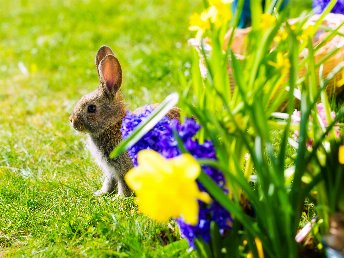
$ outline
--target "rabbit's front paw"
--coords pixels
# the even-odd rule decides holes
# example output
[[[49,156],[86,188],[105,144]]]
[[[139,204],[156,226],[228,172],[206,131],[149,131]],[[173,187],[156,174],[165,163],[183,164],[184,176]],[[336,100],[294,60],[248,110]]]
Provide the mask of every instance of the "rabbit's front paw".
[[[94,196],[101,196],[107,193],[103,192],[100,188],[100,190],[98,190],[92,194],[94,194]]]

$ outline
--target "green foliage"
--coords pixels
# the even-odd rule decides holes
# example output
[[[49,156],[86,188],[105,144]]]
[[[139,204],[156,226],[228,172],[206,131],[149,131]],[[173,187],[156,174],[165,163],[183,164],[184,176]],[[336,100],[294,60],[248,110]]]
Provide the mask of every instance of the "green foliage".
[[[297,257],[300,247],[294,238],[298,231],[302,215],[302,207],[313,191],[318,191],[319,198],[314,200],[323,210],[318,213],[328,227],[328,217],[335,212],[342,201],[339,186],[342,187],[343,167],[338,160],[338,147],[342,142],[335,134],[333,127],[343,116],[344,108],[339,109],[335,119],[331,118],[329,102],[325,92],[325,88],[332,75],[325,79],[321,74],[316,74],[316,67],[320,67],[334,53],[330,52],[316,64],[314,55],[320,48],[313,49],[312,40],[313,34],[308,34],[305,24],[309,17],[303,16],[293,25],[287,24],[287,12],[276,14],[263,14],[260,6],[254,1],[251,5],[253,15],[252,30],[247,36],[245,52],[241,55],[232,52],[230,48],[223,49],[224,44],[222,33],[225,24],[220,28],[213,26],[205,33],[212,50],[207,53],[201,42],[201,58],[207,69],[207,76],[203,80],[198,69],[193,69],[192,82],[183,81],[189,88],[185,95],[184,105],[189,109],[189,113],[195,116],[203,127],[203,137],[212,140],[217,151],[218,161],[200,160],[200,163],[210,165],[222,171],[227,179],[230,195],[226,196],[210,178],[204,174],[200,176],[199,180],[221,205],[227,209],[242,226],[241,243],[232,244],[216,247],[199,241],[197,247],[201,256],[207,253],[215,256],[219,248],[237,257],[249,253],[257,257],[263,257],[259,254],[263,249],[265,257]],[[294,91],[299,91],[301,96],[300,105],[301,114],[299,127],[295,128],[295,122],[291,120],[295,107]],[[296,128],[299,132],[295,153],[292,157],[291,164],[287,164],[290,135]],[[316,106],[319,101],[323,103],[329,125],[326,129],[318,117],[318,110]],[[312,27],[315,34],[324,18],[336,2],[332,0],[329,6]],[[242,196],[252,205],[254,216],[249,216],[242,207]],[[276,120],[275,112],[285,108],[285,120]],[[228,58],[230,62],[230,72],[234,79],[235,85],[228,86]],[[277,141],[272,136],[277,129],[280,133],[279,145],[273,144]],[[299,57],[306,48],[309,54],[300,62]],[[285,175],[286,168],[293,171],[292,180]],[[285,35],[284,41],[276,41],[282,31]],[[253,173],[257,179],[251,187],[250,177]],[[242,242],[249,242],[245,251]],[[319,231],[320,234],[327,234],[327,229]],[[197,57],[194,62],[195,67],[199,65]],[[341,63],[334,70],[343,69]],[[312,138],[312,147],[307,146]],[[303,76],[301,70],[307,71]],[[334,29],[332,33],[339,33]],[[235,249],[228,250],[229,246]],[[321,188],[322,182],[325,188]]]
[[[168,93],[179,89],[178,72],[187,68],[190,57],[189,51],[186,47],[188,18],[197,4],[192,1],[116,1],[32,1],[1,1],[0,16],[0,158],[0,256],[72,257],[85,255],[93,257],[189,256],[187,241],[181,240],[176,224],[164,225],[155,223],[138,213],[132,199],[119,200],[111,196],[96,198],[91,194],[100,187],[102,173],[96,166],[85,149],[82,135],[76,134],[70,126],[68,117],[74,105],[81,96],[93,90],[98,84],[97,74],[94,63],[94,57],[99,47],[105,44],[111,46],[121,62],[124,74],[122,90],[128,102],[128,106],[133,109],[142,105],[161,101]]]

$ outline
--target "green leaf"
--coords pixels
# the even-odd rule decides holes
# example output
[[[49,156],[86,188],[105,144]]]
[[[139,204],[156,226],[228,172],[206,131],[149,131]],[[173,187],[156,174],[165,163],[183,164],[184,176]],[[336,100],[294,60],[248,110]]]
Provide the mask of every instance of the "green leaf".
[[[317,20],[314,26],[314,28],[318,29],[327,15],[327,14],[331,13],[330,12],[333,8],[337,2],[337,0],[331,0],[327,5],[326,7]]]
[[[243,68],[240,63],[240,62],[232,51],[230,51],[231,59],[232,70],[233,74],[236,84],[237,89],[238,89],[242,99],[245,104],[245,106],[248,106],[247,96],[246,92],[245,83],[245,75],[246,74],[242,73]]]
[[[185,253],[185,249],[189,248],[188,247],[188,244],[185,238],[180,240],[176,241],[169,244],[163,247],[162,252],[160,249],[159,252],[158,251],[156,255],[159,256],[178,257]],[[189,257],[187,254],[184,256]]]
[[[211,242],[212,252],[214,258],[218,258],[221,257],[221,247],[222,249],[221,241],[222,243],[220,232],[219,234],[219,229],[217,225],[213,220],[210,225]]]
[[[179,97],[178,93],[173,93],[168,96],[165,99],[147,118],[146,120],[142,122],[137,126],[129,137],[121,141],[117,147],[111,152],[110,157],[112,159],[118,156],[138,142],[141,138],[155,126],[170,110],[173,107],[178,103]]]
[[[199,239],[199,238],[195,240],[196,251],[197,251],[199,257],[201,258],[205,258],[212,257],[211,252],[211,250],[208,244],[201,239]]]

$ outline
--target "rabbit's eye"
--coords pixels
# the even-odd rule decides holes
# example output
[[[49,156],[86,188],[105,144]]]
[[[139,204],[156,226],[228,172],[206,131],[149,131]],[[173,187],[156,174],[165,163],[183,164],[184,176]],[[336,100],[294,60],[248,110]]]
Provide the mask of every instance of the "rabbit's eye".
[[[88,113],[95,113],[96,111],[96,105],[90,104],[92,105],[88,105],[87,110]]]

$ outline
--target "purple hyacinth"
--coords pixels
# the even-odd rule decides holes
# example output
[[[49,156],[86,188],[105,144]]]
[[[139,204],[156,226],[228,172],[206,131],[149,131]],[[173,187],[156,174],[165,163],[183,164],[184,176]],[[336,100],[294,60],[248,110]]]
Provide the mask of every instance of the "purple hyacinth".
[[[173,133],[170,132],[171,130],[170,125],[172,122],[165,116],[157,125],[139,140],[133,147],[128,150],[128,153],[133,162],[136,167],[137,165],[137,156],[138,152],[144,149],[150,149],[154,150],[158,152],[162,155],[167,158],[171,158],[176,156],[180,154],[177,143],[173,137]],[[139,125],[141,121],[145,119],[154,109],[150,106],[146,106],[144,112],[136,115],[128,111],[123,120],[121,130],[123,138],[128,137],[135,128]],[[170,130],[166,130],[166,128],[170,129]]]
[[[328,4],[329,4],[330,0],[314,0],[313,2],[313,6],[314,12],[318,14],[322,13]],[[337,2],[331,11],[333,13],[344,14],[344,0],[337,0]]]
[[[135,144],[128,152],[136,167],[137,164],[137,154],[140,150],[147,149],[151,149],[156,151],[166,158],[172,158],[181,154],[178,144],[173,135],[173,131],[176,130],[187,151],[197,159],[216,159],[216,154],[215,149],[211,141],[205,141],[201,144],[195,137],[196,133],[199,131],[200,127],[194,119],[187,118],[183,124],[176,120],[170,120],[165,116],[159,123]],[[209,205],[199,201],[200,208],[198,225],[194,226],[185,223],[182,218],[176,219],[180,228],[182,236],[186,238],[191,246],[194,247],[194,242],[196,238],[200,238],[207,242],[210,242],[210,227],[211,221],[215,221],[219,228],[220,234],[224,235],[231,227],[232,219],[230,215],[218,202],[214,201]],[[128,112],[123,120],[121,131],[124,138],[128,137],[135,127],[149,115],[153,109],[151,106],[146,106],[144,112],[138,115]],[[225,180],[223,174],[219,171],[211,167],[206,166],[202,166],[203,171],[211,177],[224,192],[229,193],[225,185]],[[206,191],[203,186],[198,183],[199,187],[202,191]]]

